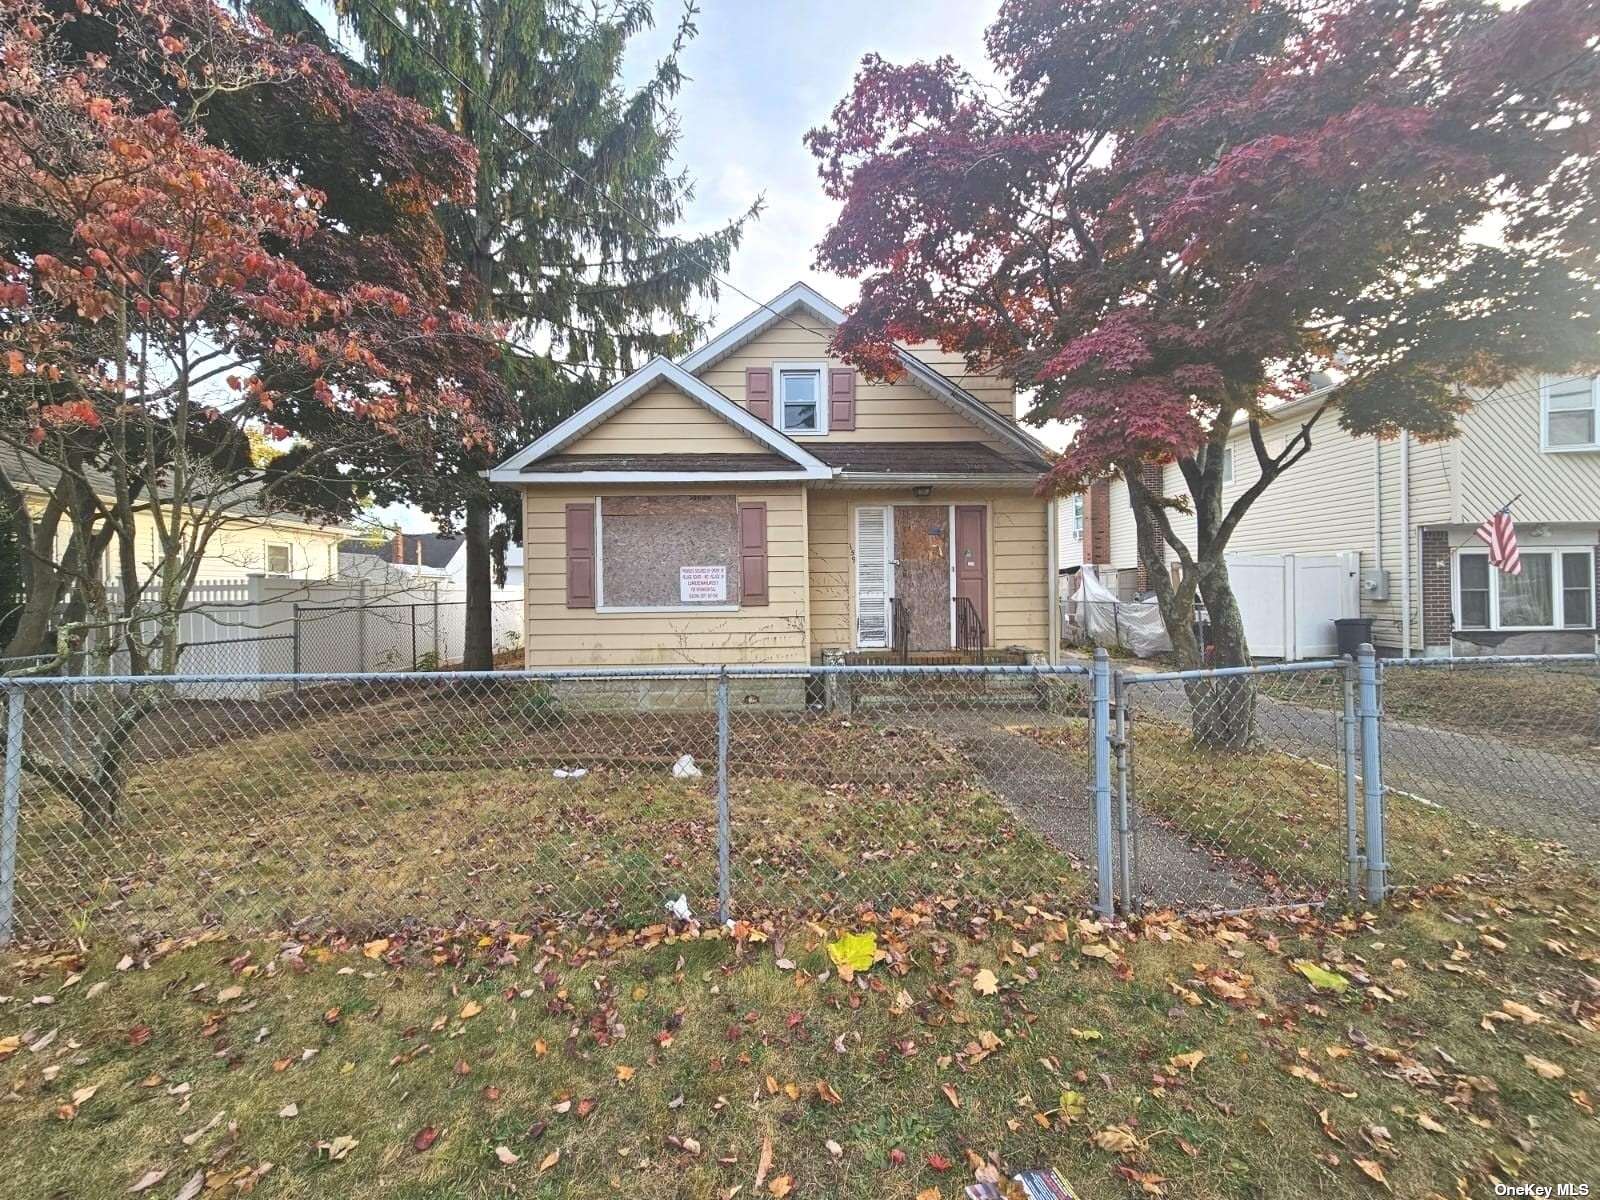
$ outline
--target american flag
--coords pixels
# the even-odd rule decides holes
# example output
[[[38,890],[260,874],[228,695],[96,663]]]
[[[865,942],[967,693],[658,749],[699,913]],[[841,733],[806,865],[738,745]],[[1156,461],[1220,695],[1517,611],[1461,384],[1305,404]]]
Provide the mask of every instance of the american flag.
[[[1496,512],[1476,530],[1477,536],[1489,546],[1489,562],[1503,572],[1512,575],[1520,575],[1521,564],[1514,523],[1509,504]]]

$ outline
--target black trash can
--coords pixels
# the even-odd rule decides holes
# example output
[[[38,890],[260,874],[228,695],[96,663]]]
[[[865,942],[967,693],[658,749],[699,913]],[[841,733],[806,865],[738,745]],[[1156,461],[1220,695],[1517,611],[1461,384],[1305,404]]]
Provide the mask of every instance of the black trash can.
[[[1334,623],[1336,627],[1337,651],[1339,656],[1356,656],[1362,644],[1371,644],[1374,618],[1357,617],[1336,619]]]

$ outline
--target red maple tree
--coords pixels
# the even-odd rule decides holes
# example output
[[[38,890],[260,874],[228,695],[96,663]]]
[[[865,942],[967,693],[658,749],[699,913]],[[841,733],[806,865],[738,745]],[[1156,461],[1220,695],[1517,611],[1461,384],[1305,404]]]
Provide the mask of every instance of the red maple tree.
[[[102,675],[120,653],[132,674],[175,672],[180,660],[179,622],[213,537],[230,524],[287,509],[340,515],[368,490],[350,467],[415,459],[426,473],[446,446],[486,444],[497,421],[493,333],[465,313],[431,206],[472,186],[471,151],[404,100],[355,90],[332,59],[242,25],[206,0],[127,4],[86,0],[53,12],[37,0],[0,0],[0,208],[0,436],[12,499],[29,482],[46,495],[27,548],[37,568],[68,576],[81,618],[62,627]],[[112,820],[121,792],[129,732],[163,695],[151,687],[125,695],[97,689],[84,720],[88,750],[76,762],[28,762],[76,799],[91,822]],[[296,136],[327,141],[350,129],[383,135],[373,147],[352,146],[347,169],[360,173],[333,216],[323,212],[329,197],[303,178],[316,169],[338,174],[333,160],[304,154],[297,169],[241,158],[231,144],[274,145],[271,131],[251,126],[288,113],[304,119]],[[64,518],[71,533],[66,554],[54,555],[54,529]],[[114,552],[115,600],[100,561]],[[210,135],[210,116],[229,123],[226,139]],[[154,521],[154,556],[139,533]]]
[[[440,442],[485,443],[495,420],[494,337],[463,312],[431,206],[472,188],[471,150],[398,96],[355,89],[329,56],[242,25],[205,0],[168,0],[158,5],[83,4],[56,13],[31,0],[3,0],[0,19],[6,75],[0,87],[0,162],[12,235],[0,247],[0,301],[8,318],[0,335],[5,367],[0,440],[51,468],[53,521],[65,517],[78,548],[63,566],[111,636],[95,643],[102,656],[122,650],[162,671],[176,667],[176,624],[213,535],[240,512],[309,507],[337,516],[358,500],[362,489],[340,483],[350,464],[415,458],[428,468]],[[375,140],[368,172],[379,179],[382,213],[324,215],[326,195],[291,172],[247,162],[209,136],[204,119],[217,110],[230,119],[229,141],[253,140],[240,111],[300,115],[307,139],[331,121]],[[137,512],[153,515],[159,546],[154,571],[140,571],[133,555]],[[98,556],[117,550],[122,613],[109,612]],[[118,495],[95,495],[91,471],[110,476]],[[142,646],[134,611],[159,633]],[[263,437],[287,448],[274,456],[253,452]]]
[[[986,39],[1001,88],[977,81],[950,59],[899,67],[870,56],[827,125],[807,135],[827,190],[843,207],[819,248],[819,265],[861,279],[861,297],[835,344],[866,369],[893,374],[886,341],[928,339],[965,352],[971,369],[1004,371],[1035,393],[1031,419],[1068,421],[1074,437],[1042,486],[1069,493],[1114,473],[1128,480],[1141,553],[1182,666],[1202,661],[1192,626],[1196,594],[1206,602],[1221,663],[1247,662],[1248,650],[1223,555],[1244,512],[1309,450],[1317,423],[1330,414],[1356,434],[1450,436],[1470,385],[1493,385],[1527,369],[1565,369],[1600,357],[1600,179],[1594,150],[1600,10],[1591,0],[1534,0],[1513,9],[1461,0],[1422,3],[1373,0],[1007,0]],[[1259,429],[1264,412],[1321,370],[1341,380],[1284,446],[1269,447]],[[1222,500],[1223,445],[1247,425],[1260,478],[1227,505]],[[1140,480],[1142,463],[1177,463],[1187,494],[1158,495]],[[1179,510],[1195,514],[1192,544],[1172,519]],[[1165,568],[1169,551],[1184,568],[1175,584]]]

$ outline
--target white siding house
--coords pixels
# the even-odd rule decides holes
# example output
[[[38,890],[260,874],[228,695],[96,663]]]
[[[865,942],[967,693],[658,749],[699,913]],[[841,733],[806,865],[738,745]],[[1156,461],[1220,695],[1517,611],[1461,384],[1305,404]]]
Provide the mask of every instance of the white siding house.
[[[1331,411],[1313,429],[1313,450],[1257,500],[1229,543],[1229,554],[1359,554],[1361,615],[1374,619],[1373,641],[1388,653],[1430,654],[1587,652],[1596,649],[1597,579],[1600,539],[1600,378],[1525,379],[1476,397],[1454,440],[1428,443],[1406,436],[1384,440],[1354,437],[1339,428]],[[1063,521],[1061,562],[1095,561],[1095,532],[1102,529],[1099,566],[1126,595],[1137,585],[1137,551],[1126,483],[1116,478],[1102,489],[1105,513],[1096,513],[1092,492],[1081,538]],[[1509,502],[1526,566],[1515,578],[1488,569],[1475,528]],[[1321,392],[1278,409],[1263,425],[1269,450],[1276,454],[1321,401]],[[1230,442],[1233,474],[1223,493],[1227,505],[1259,475],[1246,426]],[[1163,489],[1170,495],[1185,489],[1180,472],[1171,464],[1163,470]],[[1180,515],[1174,521],[1192,546],[1193,518]]]

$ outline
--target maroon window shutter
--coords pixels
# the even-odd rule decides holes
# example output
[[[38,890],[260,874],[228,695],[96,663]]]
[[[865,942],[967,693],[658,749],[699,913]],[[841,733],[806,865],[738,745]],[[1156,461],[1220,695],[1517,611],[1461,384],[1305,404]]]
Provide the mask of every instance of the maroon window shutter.
[[[748,411],[754,416],[770,424],[773,420],[773,387],[772,370],[768,368],[746,368],[746,400]]]
[[[832,369],[829,373],[829,430],[855,431],[856,372],[852,369]]]
[[[768,582],[767,509],[765,503],[742,503],[738,506],[741,582],[741,604],[751,606],[765,605],[769,603]]]
[[[566,529],[566,604],[568,608],[591,609],[596,607],[595,586],[595,506],[591,503],[568,504],[565,509]]]

